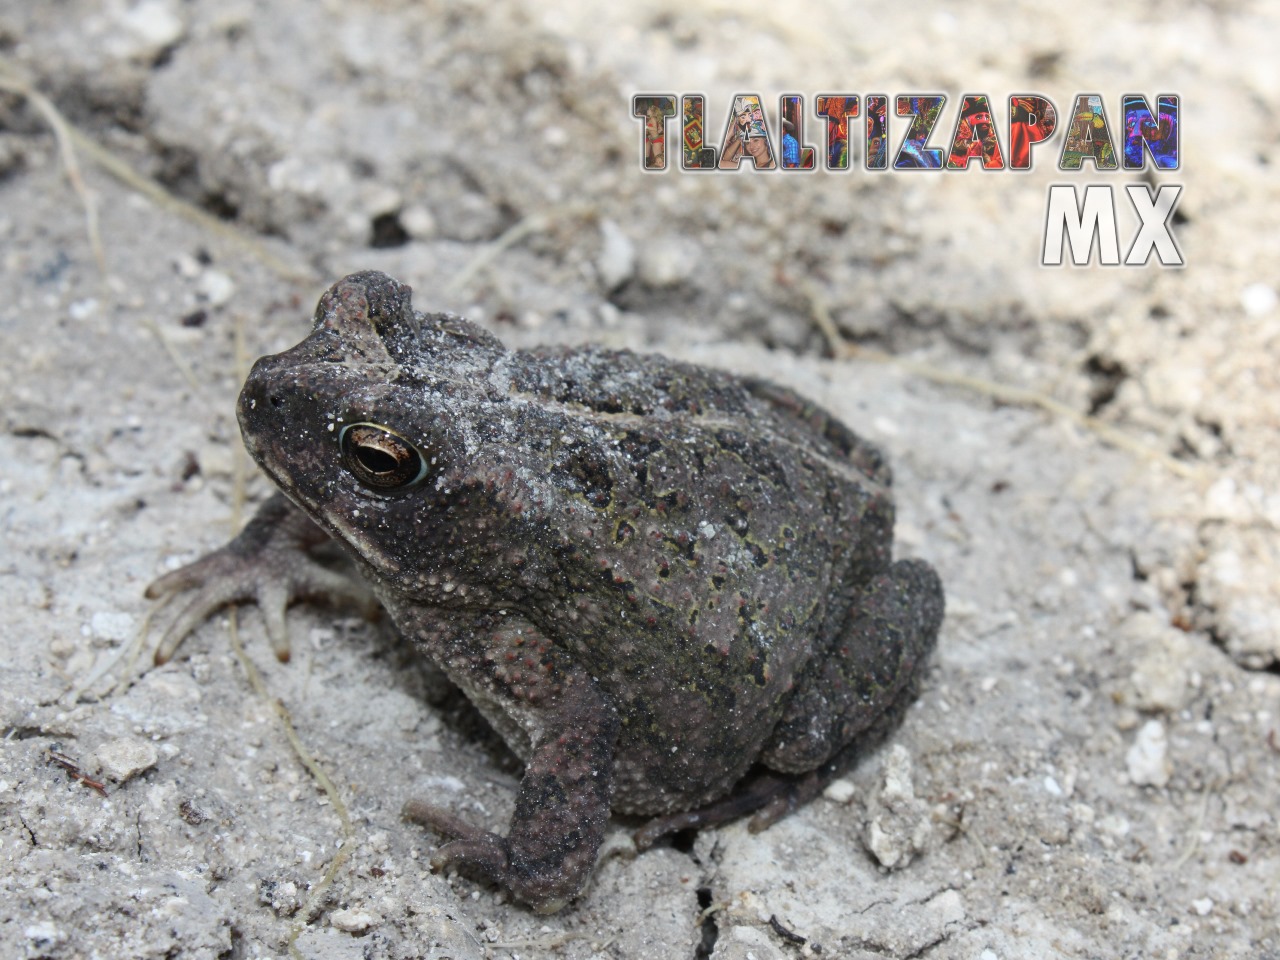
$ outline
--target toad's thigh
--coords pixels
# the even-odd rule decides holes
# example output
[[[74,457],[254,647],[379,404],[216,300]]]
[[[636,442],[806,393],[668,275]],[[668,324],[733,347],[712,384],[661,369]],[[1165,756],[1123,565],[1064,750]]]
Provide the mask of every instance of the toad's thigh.
[[[941,583],[934,569],[921,560],[897,561],[855,594],[846,620],[828,648],[814,657],[796,682],[783,713],[760,759],[771,768],[795,774],[814,769],[868,728],[891,707],[912,694],[914,680],[933,649],[943,614],[944,601]]]

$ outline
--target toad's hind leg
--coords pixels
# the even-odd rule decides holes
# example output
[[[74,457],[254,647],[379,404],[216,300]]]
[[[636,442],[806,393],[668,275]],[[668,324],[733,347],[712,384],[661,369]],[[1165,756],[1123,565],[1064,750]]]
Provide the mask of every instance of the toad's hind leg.
[[[911,686],[932,652],[943,616],[944,598],[941,583],[934,569],[921,560],[897,561],[854,596],[845,624],[834,631],[831,644],[812,659],[807,670],[798,677],[782,716],[760,758],[771,769],[791,773],[812,771],[869,728],[890,706],[910,702]]]
[[[636,843],[643,849],[670,832],[711,826],[754,812],[750,828],[757,832],[814,797],[896,727],[912,698],[919,675],[935,643],[945,604],[940,580],[929,565],[917,560],[897,562],[857,593],[846,623],[830,647],[811,662],[811,668],[798,678],[782,717],[760,758],[767,770],[759,770],[739,783],[731,795],[703,809],[656,818],[636,833]]]

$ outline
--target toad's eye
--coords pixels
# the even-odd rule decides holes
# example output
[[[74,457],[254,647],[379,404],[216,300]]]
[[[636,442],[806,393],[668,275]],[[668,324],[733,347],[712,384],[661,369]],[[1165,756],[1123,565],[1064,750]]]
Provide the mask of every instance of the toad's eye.
[[[417,448],[385,426],[371,423],[358,423],[345,426],[338,437],[345,467],[365,486],[379,492],[392,492],[410,487],[421,481],[427,474],[428,462]]]

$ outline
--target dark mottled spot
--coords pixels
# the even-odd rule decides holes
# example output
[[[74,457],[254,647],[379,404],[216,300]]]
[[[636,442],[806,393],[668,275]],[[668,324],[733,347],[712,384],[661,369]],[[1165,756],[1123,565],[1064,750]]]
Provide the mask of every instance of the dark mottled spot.
[[[562,463],[559,471],[561,475],[569,479],[568,486],[581,492],[587,501],[593,506],[599,508],[608,506],[613,488],[613,478],[607,462],[595,455],[588,448],[580,448],[573,451]]]
[[[739,458],[743,464],[765,479],[776,488],[786,490],[791,488],[786,472],[774,455],[769,445],[760,440],[754,439],[739,431],[724,429],[715,434],[717,441],[723,450]]]
[[[612,414],[622,413],[627,408],[627,403],[614,392],[598,393],[602,386],[593,382],[585,384],[577,379],[568,378],[560,380],[551,395],[557,402],[585,407],[599,413]]]
[[[662,449],[662,444],[660,440],[635,430],[629,430],[623,434],[617,443],[617,447],[625,458],[636,478],[638,484],[642,487],[646,484],[648,477],[648,458]]]
[[[610,568],[606,568],[600,571],[601,579],[610,586],[616,587],[623,591],[629,601],[634,602],[635,598],[632,588],[632,582],[617,574]]]
[[[696,562],[696,541],[683,533],[676,536],[661,536],[663,540],[674,548],[675,554],[687,560]]]
[[[661,513],[672,515],[683,512],[687,509],[689,501],[687,495],[682,491],[676,490],[660,495],[652,495],[645,498],[646,504]]]

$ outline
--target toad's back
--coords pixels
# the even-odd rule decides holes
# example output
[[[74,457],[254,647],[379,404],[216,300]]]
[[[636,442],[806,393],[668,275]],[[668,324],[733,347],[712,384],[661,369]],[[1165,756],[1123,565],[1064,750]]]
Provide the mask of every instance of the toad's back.
[[[573,604],[574,628],[566,632],[564,603],[554,602],[539,622],[584,662],[617,704],[622,720],[615,805],[650,812],[687,806],[724,792],[758,756],[801,673],[835,641],[857,588],[889,565],[893,517],[889,471],[878,450],[819,408],[782,387],[652,356],[589,348],[511,354],[512,393],[533,402],[550,423],[528,429],[566,438],[586,430],[605,435],[605,442],[562,445],[549,458],[548,482],[587,503],[607,535],[575,538],[559,567],[559,581]],[[601,575],[614,589],[600,591]]]

